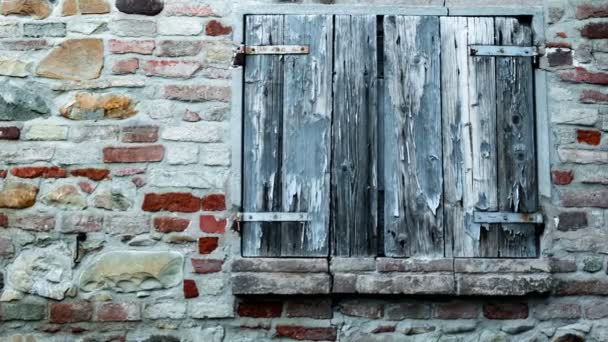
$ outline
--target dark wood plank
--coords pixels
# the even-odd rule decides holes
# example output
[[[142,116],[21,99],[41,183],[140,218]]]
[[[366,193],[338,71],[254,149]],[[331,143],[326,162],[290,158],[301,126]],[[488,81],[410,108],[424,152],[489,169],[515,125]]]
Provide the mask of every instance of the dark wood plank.
[[[259,56],[251,55],[246,58],[244,95],[244,121],[243,156],[244,160],[243,185],[243,210],[247,212],[282,211],[281,167],[282,159],[282,128],[283,70],[281,56]],[[244,256],[280,256],[280,223],[244,223],[242,229],[242,251]],[[283,16],[246,16],[246,43],[252,45],[264,45],[281,44],[283,39]]]
[[[522,57],[496,57],[497,106],[498,172],[498,203],[500,211],[531,213],[538,210],[538,202],[536,168],[533,67],[532,58]],[[497,230],[499,257],[534,257],[538,255],[535,224],[505,224],[491,227]],[[528,25],[522,24],[515,18],[495,18],[496,45],[525,46],[532,46],[532,30]]]
[[[386,186],[385,195],[385,252],[387,256],[405,256],[440,257],[444,255],[442,194],[443,190],[440,91],[440,52],[439,17],[385,16],[384,21],[384,39],[385,58],[384,62],[385,94],[390,100],[390,105],[385,114],[385,149],[384,182]]]
[[[283,125],[283,194],[282,203],[284,212],[310,212],[314,219],[308,223],[283,223],[281,230],[281,256],[327,256],[329,252],[330,180],[332,89],[332,73],[333,21],[331,16],[309,15],[311,16],[287,15],[284,24],[284,45],[310,45],[309,55],[288,55],[284,56]]]
[[[377,87],[376,16],[359,16],[339,15],[335,17],[333,98],[332,157],[332,234],[333,254],[340,256],[375,256],[377,252],[377,197],[376,152]]]

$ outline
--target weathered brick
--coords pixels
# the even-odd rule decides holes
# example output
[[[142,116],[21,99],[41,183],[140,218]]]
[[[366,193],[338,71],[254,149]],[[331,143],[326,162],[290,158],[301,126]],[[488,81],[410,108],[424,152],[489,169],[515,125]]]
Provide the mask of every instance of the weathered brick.
[[[336,341],[337,337],[337,329],[334,327],[311,327],[295,325],[288,325],[280,324],[276,326],[276,336],[289,338],[297,340],[328,341]]]
[[[176,36],[187,36],[198,35],[203,32],[203,27],[202,23],[199,19],[195,18],[178,18],[167,17],[158,19],[158,33],[161,35]]]
[[[196,298],[199,297],[199,292],[195,281],[190,279],[185,279],[183,283],[183,286],[184,298],[188,299],[192,298]]]
[[[112,67],[112,73],[117,75],[134,74],[139,68],[139,58],[129,58],[127,59],[123,59],[115,61]]]
[[[174,212],[195,212],[200,210],[200,199],[189,193],[165,193],[161,194],[151,193],[145,194],[145,196],[142,208],[144,211],[157,212],[162,210]]]
[[[221,22],[217,20],[210,20],[207,24],[205,28],[205,31],[207,35],[211,36],[215,36],[228,35],[232,33],[232,27],[230,26],[226,26]]]
[[[330,290],[330,278],[329,274],[323,273],[309,273],[305,274],[291,273],[282,273],[274,272],[270,273],[258,272],[249,272],[245,273],[233,273],[231,277],[232,290],[234,294],[251,295],[265,295],[269,294],[276,295],[293,295],[328,294]]]
[[[596,295],[604,296],[608,294],[608,281],[603,279],[580,280],[576,279],[560,279],[555,281],[553,291],[555,295],[562,296],[573,296]]]
[[[584,19],[593,18],[604,17],[608,17],[608,4],[604,3],[592,4],[594,3],[584,3],[577,6],[576,11],[576,18],[580,20]]]
[[[577,83],[582,83],[599,84],[604,85],[608,84],[608,73],[602,72],[590,72],[586,69],[582,67],[576,67],[574,71],[570,71],[561,73],[560,76],[562,80]]]
[[[230,101],[231,95],[231,90],[229,86],[196,85],[166,85],[164,88],[164,98],[170,99],[193,102],[218,101],[222,101],[226,102]]]
[[[561,196],[561,202],[564,207],[585,207],[608,208],[608,190],[604,189],[591,191],[589,190],[578,190],[580,191],[572,190],[566,190],[562,191]]]
[[[182,2],[176,1],[174,2],[168,2],[165,6],[164,14],[168,16],[179,16],[202,17],[216,16],[218,15],[214,9],[209,4],[192,2]]]
[[[8,256],[12,256],[14,253],[14,247],[12,242],[11,239],[0,237],[0,256],[6,257]],[[0,227],[6,227],[4,226],[3,226],[1,221],[2,219],[0,215]],[[0,317],[1,319],[1,314]]]
[[[534,311],[537,318],[542,321],[558,319],[578,319],[582,317],[582,312],[581,308],[579,304],[570,304],[552,303],[550,304],[543,304],[536,306]]]
[[[576,260],[572,259],[566,259],[550,258],[549,263],[551,267],[551,272],[554,273],[569,273],[576,272],[577,268]]]
[[[151,55],[155,48],[155,44],[154,40],[125,40],[109,39],[109,49],[112,53],[119,54],[133,53],[147,55]]]
[[[430,304],[422,303],[400,303],[392,304],[386,304],[385,311],[385,315],[386,319],[391,320],[398,321],[406,319],[429,319],[431,316],[431,308]]]
[[[21,132],[20,127],[9,126],[7,127],[0,127],[0,140],[19,140]]]
[[[127,143],[149,143],[158,141],[158,136],[159,126],[131,126],[129,127],[124,127],[122,130],[123,135],[122,142]]]
[[[96,181],[100,181],[106,179],[110,175],[110,171],[106,169],[84,168],[82,169],[77,169],[73,170],[70,172],[72,176],[79,177],[85,177],[92,180]]]
[[[109,214],[104,217],[106,232],[113,235],[121,235],[132,236],[142,234],[149,232],[150,218],[148,215],[130,213],[128,214]]]
[[[1,179],[6,178],[7,174],[8,176],[8,171],[6,170],[0,170],[0,177]]]
[[[217,259],[195,259],[191,259],[191,263],[193,267],[195,273],[201,274],[205,274],[221,272],[224,262],[223,260]]]
[[[116,125],[84,125],[82,126],[75,126],[71,127],[70,132],[70,140],[71,140],[77,143],[91,141],[95,142],[107,140],[110,141],[117,141],[120,131],[120,127]]]
[[[205,196],[201,199],[202,209],[204,211],[221,211],[226,210],[226,205],[225,196],[222,194],[212,194]]]
[[[150,60],[145,63],[144,70],[147,76],[155,76],[179,78],[190,78],[201,68],[201,64],[197,62],[191,61],[160,60]]]
[[[28,51],[45,49],[49,46],[47,40],[43,39],[15,39],[13,40],[4,40],[0,42],[0,46],[5,50],[22,51]]]
[[[267,318],[281,317],[283,309],[283,304],[281,301],[273,300],[263,300],[247,299],[243,299],[238,304],[237,310],[237,314],[242,317]]]
[[[333,311],[331,299],[324,299],[314,298],[314,305],[311,305],[311,299],[295,299],[289,298],[285,303],[285,315],[288,317],[304,317],[316,319],[329,319],[333,318]]]
[[[558,153],[560,160],[565,163],[594,164],[603,164],[608,163],[608,151],[598,150],[588,150],[569,148],[559,148]]]
[[[18,22],[2,22],[4,23],[0,23],[0,38],[9,38],[16,37],[21,35],[20,27]]]
[[[20,167],[11,169],[11,174],[16,177],[23,178],[36,178],[40,177],[45,178],[63,178],[67,177],[67,172],[65,169],[57,167]]]
[[[103,216],[99,216],[94,214],[86,213],[63,213],[60,227],[60,231],[64,233],[70,233],[85,232],[83,233],[97,232],[101,231],[103,226]]]
[[[218,247],[219,243],[219,239],[216,237],[202,237],[204,238],[199,238],[198,243],[199,254],[209,254],[216,250]]]
[[[502,275],[491,274],[475,275],[469,274],[461,275],[457,274],[456,279],[459,295],[469,295],[520,296],[535,293],[548,293],[551,288],[551,277],[549,273],[542,273],[520,274],[515,273]]]
[[[568,49],[564,49],[558,48],[558,49],[547,52],[547,60],[550,67],[567,66],[572,65],[573,61],[572,55],[572,51]]]
[[[283,259],[271,258],[236,258],[232,264],[232,271],[239,272],[274,272],[297,273],[310,273],[327,272],[328,268],[327,259],[317,258],[287,258]]]
[[[585,317],[588,319],[594,319],[592,320],[607,318],[608,316],[608,303],[600,302],[597,302],[586,305],[584,309]]]
[[[578,211],[576,212],[563,212],[559,214],[558,219],[558,223],[557,228],[561,231],[565,231],[576,230],[588,227],[587,212]]]
[[[583,26],[581,30],[581,36],[591,39],[599,39],[608,38],[608,23],[604,22],[592,22],[594,23],[589,23]]]
[[[175,217],[156,217],[153,222],[156,231],[164,233],[179,232],[183,232],[189,227],[190,223],[190,219]]]
[[[453,261],[450,259],[438,259],[434,260],[420,259],[405,259],[383,258],[377,258],[377,270],[380,272],[442,272],[446,271],[449,272],[453,270]]]
[[[502,302],[498,303],[487,303],[483,305],[483,313],[485,318],[496,320],[523,319],[528,318],[529,313],[529,309],[527,303],[509,302]]]
[[[139,303],[132,302],[124,303],[117,303],[107,302],[105,303],[97,303],[95,311],[95,320],[102,322],[118,322],[137,321],[141,320],[141,309]]]
[[[435,308],[434,317],[440,319],[473,319],[478,317],[479,313],[479,307],[476,303],[456,302],[447,303],[437,304]]]
[[[159,145],[155,145],[151,146],[125,147],[107,147],[103,149],[104,163],[130,163],[153,162],[159,162],[163,160],[165,151],[163,146]]]
[[[164,300],[162,301],[154,302],[146,305],[144,311],[144,317],[151,319],[181,319],[185,317],[187,308],[185,301],[179,300],[170,301],[168,300]],[[189,283],[192,280],[188,280]]]
[[[14,214],[9,217],[6,224],[10,227],[21,229],[29,231],[46,232],[50,231],[54,229],[56,224],[55,217],[51,215],[41,214],[27,213],[21,213],[17,214]]]
[[[600,131],[592,130],[584,130],[581,129],[577,130],[577,142],[596,146],[600,144],[602,135]]]
[[[93,313],[93,305],[88,302],[77,302],[73,303],[51,303],[50,310],[50,322],[60,324],[89,321],[92,319]]]
[[[553,170],[552,173],[552,179],[554,184],[559,185],[566,185],[570,184],[573,180],[574,178],[574,174],[572,170]]]
[[[195,56],[199,54],[202,50],[203,46],[203,42],[199,40],[161,40],[157,42],[157,47],[155,53],[156,56],[165,57],[176,57]]]
[[[200,217],[200,230],[206,233],[215,234],[221,234],[225,233],[227,221],[226,219],[221,219],[211,215],[204,215]]]
[[[359,301],[355,300],[353,301],[346,301],[341,303],[339,307],[341,313],[348,316],[369,318],[372,319],[378,319],[382,317],[384,313],[384,309],[383,305],[364,301]]]
[[[570,43],[566,42],[547,42],[546,44],[545,42],[545,47],[548,48],[567,49],[572,49],[572,45]],[[567,37],[562,37],[565,38]]]
[[[46,317],[47,307],[46,303],[42,302],[31,302],[19,301],[21,302],[9,303],[4,303],[0,304],[0,321],[4,320],[5,321],[17,320],[22,321],[35,321],[44,320]]]

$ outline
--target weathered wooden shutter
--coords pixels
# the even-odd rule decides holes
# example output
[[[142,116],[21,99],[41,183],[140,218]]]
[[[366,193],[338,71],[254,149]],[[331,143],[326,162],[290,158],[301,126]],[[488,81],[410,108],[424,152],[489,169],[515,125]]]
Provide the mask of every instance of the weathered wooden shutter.
[[[485,223],[475,217],[475,212],[532,213],[538,209],[537,195],[532,57],[520,57],[470,56],[469,45],[531,46],[532,34],[530,27],[514,18],[482,18],[442,17],[441,21],[442,53],[442,93],[444,169],[445,179],[445,215],[448,240],[453,240],[453,257],[535,257],[538,252],[535,224],[521,223]],[[525,215],[517,216],[500,215],[507,221],[512,217],[525,218]]]
[[[309,53],[300,55],[247,55],[245,71],[244,132],[243,207],[245,212],[301,212],[310,214],[310,222],[247,222],[243,224],[243,256],[327,256],[329,243],[330,165],[332,94],[332,50],[333,22],[331,16],[269,15],[246,16],[246,45],[309,45]]]
[[[383,117],[384,147],[383,151],[384,217],[384,253],[388,256],[413,256],[440,257],[444,255],[443,211],[442,201],[443,183],[441,129],[440,54],[439,18],[426,16],[385,16],[384,21],[384,110]]]

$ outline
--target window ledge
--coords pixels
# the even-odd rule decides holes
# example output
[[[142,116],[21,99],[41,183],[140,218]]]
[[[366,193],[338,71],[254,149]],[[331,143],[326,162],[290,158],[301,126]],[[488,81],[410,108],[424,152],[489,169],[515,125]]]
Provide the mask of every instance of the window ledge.
[[[551,264],[545,259],[431,259],[353,258],[332,258],[330,263],[327,259],[242,259],[235,260],[232,267],[232,290],[235,295],[254,295],[275,294],[282,295],[345,294],[442,295],[467,296],[521,296],[529,294],[542,294],[550,292],[552,283]]]

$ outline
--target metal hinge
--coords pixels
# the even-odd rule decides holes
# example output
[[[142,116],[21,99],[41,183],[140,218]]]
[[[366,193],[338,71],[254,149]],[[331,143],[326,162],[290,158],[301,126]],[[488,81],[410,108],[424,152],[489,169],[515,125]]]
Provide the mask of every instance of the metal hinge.
[[[532,46],[527,47],[517,46],[505,46],[483,45],[469,45],[469,51],[471,56],[480,56],[503,57],[534,57],[539,55],[538,47]]]
[[[243,213],[237,213],[237,221],[242,222],[306,222],[311,221],[311,216],[309,213],[293,212],[248,212],[250,213],[245,212]]]
[[[248,55],[303,55],[309,53],[309,45],[259,45],[255,46],[251,45],[250,46],[242,45],[237,48],[233,60],[233,66],[244,66],[245,56]]]
[[[473,219],[474,223],[483,224],[498,224],[502,223],[511,224],[529,223],[538,224],[542,224],[544,221],[542,213],[524,213],[502,212],[473,212],[474,216]]]

